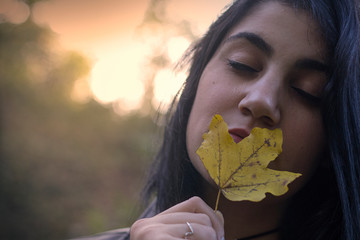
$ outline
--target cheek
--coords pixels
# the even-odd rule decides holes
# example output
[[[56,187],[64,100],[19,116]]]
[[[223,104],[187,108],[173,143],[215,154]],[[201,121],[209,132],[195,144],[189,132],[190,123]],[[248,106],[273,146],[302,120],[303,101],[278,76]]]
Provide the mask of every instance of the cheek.
[[[186,132],[186,145],[188,154],[191,161],[196,170],[209,182],[211,181],[211,178],[202,162],[200,158],[196,153],[197,150],[201,144],[202,140],[203,140],[202,135],[203,133],[207,132],[206,123],[206,119],[205,117],[199,118],[197,112],[193,111],[192,111],[190,115]]]
[[[202,135],[208,131],[208,127],[210,123],[212,116],[208,106],[209,102],[207,97],[202,95],[202,91],[198,91],[198,93],[195,100],[190,114],[188,123],[186,131],[186,141],[187,151],[190,159],[193,165],[202,176],[206,179],[211,179],[201,160],[196,153],[197,150],[200,146],[203,140]]]
[[[288,144],[284,144],[284,148],[286,152],[291,150],[291,159],[288,160],[293,164],[292,169],[299,171],[304,174],[308,172],[312,172],[312,171],[317,165],[319,161],[320,157],[323,152],[324,148],[324,140],[322,131],[319,131],[319,129],[313,129],[313,131],[306,132],[302,131],[294,134],[293,136],[289,136],[286,140]],[[296,135],[300,138],[295,137]]]
[[[283,151],[279,159],[274,162],[275,167],[284,170],[301,173],[302,176],[297,182],[299,188],[303,185],[310,179],[317,167],[324,153],[325,145],[326,144],[324,131],[320,116],[316,115],[316,117],[302,118],[302,120],[294,122],[288,126],[284,127],[284,138]]]
[[[187,151],[191,161],[194,166],[197,170],[203,177],[209,181],[212,181],[208,173],[199,157],[196,153],[197,150],[200,146],[203,140],[202,136],[209,130],[208,128],[212,118],[216,114],[221,114],[224,110],[228,104],[224,102],[226,102],[223,96],[227,96],[223,92],[227,90],[218,82],[220,81],[212,71],[205,69],[204,73],[200,80],[198,88],[192,109],[190,113],[189,119],[186,131],[186,141]]]

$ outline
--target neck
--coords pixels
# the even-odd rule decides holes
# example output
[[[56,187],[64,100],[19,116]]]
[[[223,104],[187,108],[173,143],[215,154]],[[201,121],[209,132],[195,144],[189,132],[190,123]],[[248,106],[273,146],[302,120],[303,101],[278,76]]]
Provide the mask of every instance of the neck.
[[[221,196],[219,204],[219,209],[223,214],[225,221],[225,239],[248,239],[247,237],[252,236],[278,228],[284,211],[285,200],[281,200],[281,197],[267,196],[262,202],[253,202],[247,201],[235,202],[227,200],[225,197]],[[212,189],[206,197],[207,202],[210,206],[215,207],[217,189]],[[274,232],[265,235],[249,239],[263,240],[274,240],[278,239],[278,232]]]

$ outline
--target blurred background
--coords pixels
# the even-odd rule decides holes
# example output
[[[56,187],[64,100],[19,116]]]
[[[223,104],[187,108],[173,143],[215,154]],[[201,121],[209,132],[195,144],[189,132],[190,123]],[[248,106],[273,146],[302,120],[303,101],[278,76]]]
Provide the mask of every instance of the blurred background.
[[[201,36],[231,0],[81,0],[0,0],[0,240],[26,239],[66,239],[131,225],[142,209],[138,207],[140,199],[139,194],[146,178],[146,171],[154,156],[160,143],[163,125],[162,116],[185,79],[187,69],[176,67],[184,51]]]

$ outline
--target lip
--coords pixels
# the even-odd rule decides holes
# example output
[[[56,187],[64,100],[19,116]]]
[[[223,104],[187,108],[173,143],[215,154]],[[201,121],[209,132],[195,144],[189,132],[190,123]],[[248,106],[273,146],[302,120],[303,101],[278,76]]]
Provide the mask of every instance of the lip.
[[[245,129],[239,128],[232,128],[234,129],[229,129],[229,133],[233,139],[235,143],[238,143],[246,137],[250,135],[250,132]]]

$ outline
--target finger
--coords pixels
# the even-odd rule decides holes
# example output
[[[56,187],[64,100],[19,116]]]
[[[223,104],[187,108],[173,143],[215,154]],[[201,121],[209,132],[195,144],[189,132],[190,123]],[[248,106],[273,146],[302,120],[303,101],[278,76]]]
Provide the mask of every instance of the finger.
[[[219,219],[222,225],[224,225],[224,218],[222,213],[218,210],[216,211],[215,212],[215,213]]]
[[[210,213],[215,211],[207,205],[201,198],[197,197],[193,197],[189,199],[170,208],[159,214],[165,214],[177,212],[181,212],[198,213]]]
[[[215,230],[210,226],[206,226],[201,224],[193,223],[172,224],[168,224],[149,222],[147,218],[147,220],[138,221],[132,226],[130,235],[132,239],[140,240],[141,239],[162,239],[166,240],[175,239],[181,239],[204,240],[217,240],[217,234]]]
[[[172,207],[160,214],[158,215],[163,215],[178,212],[198,213],[202,214],[206,214],[210,219],[212,226],[215,230],[217,234],[219,240],[224,236],[223,218],[218,215],[220,214],[216,214],[213,209],[208,206],[201,198],[197,197],[193,197],[183,202]]]
[[[210,226],[207,226],[195,223],[189,223],[189,225],[185,223],[185,224],[166,225],[166,231],[173,237],[182,239],[186,239],[207,240],[217,240],[217,234],[215,230]]]
[[[207,214],[203,213],[199,213],[179,212],[174,212],[176,213],[171,213],[163,214],[156,216],[156,221],[160,223],[173,224],[181,223],[185,223],[189,221],[199,224],[212,227],[211,226],[213,225],[211,220],[209,216]]]
[[[162,240],[173,240],[184,239],[186,231],[189,231],[187,224],[170,224],[160,223],[152,221],[152,218],[146,218],[137,220],[131,227],[130,230],[130,240],[151,240],[155,239]]]

